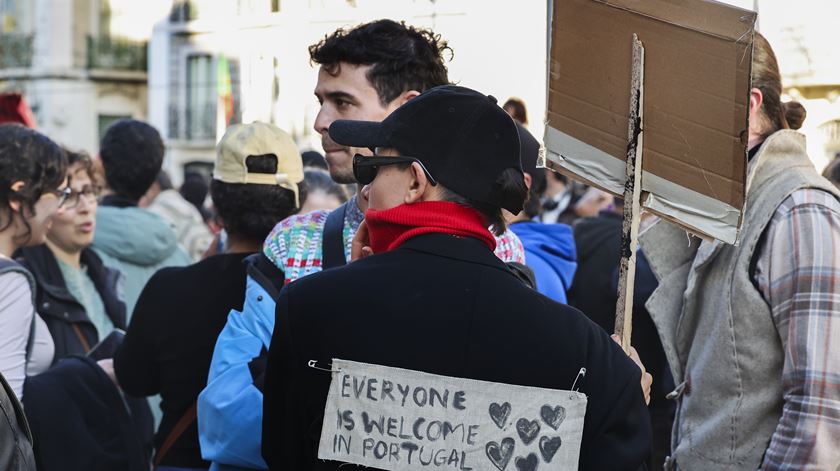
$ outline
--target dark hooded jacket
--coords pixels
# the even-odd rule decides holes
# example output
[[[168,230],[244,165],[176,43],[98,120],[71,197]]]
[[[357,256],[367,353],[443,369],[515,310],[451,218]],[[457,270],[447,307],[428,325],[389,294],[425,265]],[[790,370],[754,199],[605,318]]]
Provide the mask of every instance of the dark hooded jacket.
[[[55,345],[54,363],[71,355],[83,355],[100,340],[95,327],[89,318],[83,306],[69,291],[54,255],[46,245],[23,248],[18,253],[20,262],[34,275],[37,284],[36,297],[36,310],[48,326]],[[126,329],[126,307],[120,296],[122,277],[119,271],[105,266],[100,258],[93,250],[83,249],[80,262],[87,267],[87,272],[102,299],[106,313],[116,328]]]
[[[25,385],[24,405],[35,442],[36,468],[40,471],[80,471],[101,470],[148,471],[152,430],[152,417],[146,400],[124,397],[100,367],[91,358],[74,356],[62,360],[45,372],[27,379]]]

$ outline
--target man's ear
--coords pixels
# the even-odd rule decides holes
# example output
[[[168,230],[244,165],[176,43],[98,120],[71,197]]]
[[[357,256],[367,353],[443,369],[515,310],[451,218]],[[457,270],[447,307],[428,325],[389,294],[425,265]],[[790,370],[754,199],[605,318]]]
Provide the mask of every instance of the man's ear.
[[[420,95],[420,92],[415,90],[409,90],[402,93],[389,104],[388,109],[389,113],[392,112],[410,100]]]
[[[524,181],[527,189],[530,190],[532,183],[532,178],[530,174],[528,173],[524,173]]]
[[[404,202],[407,204],[411,204],[423,201],[429,200],[430,192],[432,187],[424,171],[420,164],[416,162],[412,162],[411,167],[411,173],[412,175],[408,192],[406,193]]]
[[[749,112],[751,117],[760,110],[763,103],[763,95],[760,89],[756,88],[752,88],[750,91],[750,95]]]

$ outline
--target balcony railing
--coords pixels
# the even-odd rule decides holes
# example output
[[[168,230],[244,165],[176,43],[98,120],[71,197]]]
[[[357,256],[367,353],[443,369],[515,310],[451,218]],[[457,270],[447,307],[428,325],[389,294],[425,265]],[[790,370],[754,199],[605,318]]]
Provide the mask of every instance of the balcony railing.
[[[87,65],[89,69],[107,69],[137,71],[147,71],[147,43],[115,38],[107,36],[88,36],[88,56]]]
[[[0,69],[13,68],[27,68],[32,65],[33,47],[33,35],[29,34],[5,33],[0,34]]]

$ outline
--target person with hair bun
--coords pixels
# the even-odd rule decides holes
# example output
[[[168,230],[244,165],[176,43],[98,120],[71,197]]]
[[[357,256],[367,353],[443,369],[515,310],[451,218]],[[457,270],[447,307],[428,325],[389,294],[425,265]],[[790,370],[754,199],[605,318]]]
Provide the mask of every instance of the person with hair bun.
[[[675,377],[676,390],[668,396],[678,401],[671,453],[665,469],[763,469],[829,470],[840,465],[840,315],[840,192],[817,173],[806,152],[805,136],[797,132],[806,116],[804,107],[796,102],[783,102],[781,77],[774,52],[764,37],[756,33],[749,104],[747,195],[738,246],[692,239],[687,250],[685,232],[662,221],[642,235],[642,247],[661,283],[646,306],[656,322]]]
[[[306,276],[284,287],[276,301],[276,322],[265,369],[261,450],[270,470],[345,470],[343,462],[318,459],[322,422],[335,420],[324,412],[330,374],[311,374],[300,359],[324,362],[337,358],[455,377],[559,390],[571,390],[582,366],[586,370],[579,391],[587,396],[579,463],[579,470],[639,470],[650,449],[650,426],[642,387],[644,372],[602,329],[578,311],[540,294],[527,285],[495,255],[496,237],[506,231],[505,211],[519,215],[529,194],[520,157],[520,137],[514,122],[491,97],[464,87],[446,85],[432,88],[393,111],[384,121],[336,120],[329,128],[330,139],[341,145],[377,149],[373,156],[355,155],[352,170],[368,203],[365,219],[353,240],[353,263]],[[487,462],[461,462],[436,462],[435,469],[491,469]],[[485,452],[484,440],[467,441],[465,451],[472,461]],[[390,469],[426,469],[422,458],[414,462],[403,452],[401,464]],[[435,418],[452,425],[463,419],[451,409]],[[442,443],[427,435],[426,449]],[[370,408],[360,420],[380,414]],[[516,469],[528,469],[517,459]]]

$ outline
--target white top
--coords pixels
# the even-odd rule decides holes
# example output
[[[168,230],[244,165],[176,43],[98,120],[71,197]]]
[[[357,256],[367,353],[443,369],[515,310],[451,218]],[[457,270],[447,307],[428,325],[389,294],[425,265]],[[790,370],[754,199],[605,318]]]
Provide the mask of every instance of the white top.
[[[29,362],[26,362],[26,353],[32,319],[35,314],[29,282],[23,274],[15,272],[8,272],[0,275],[0,370],[19,399],[23,398],[23,384],[26,376],[41,373],[50,367],[54,356],[54,343],[45,322],[39,316],[35,318],[36,324],[32,352]]]

